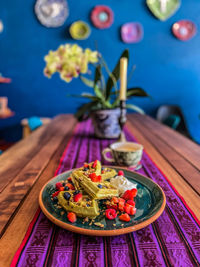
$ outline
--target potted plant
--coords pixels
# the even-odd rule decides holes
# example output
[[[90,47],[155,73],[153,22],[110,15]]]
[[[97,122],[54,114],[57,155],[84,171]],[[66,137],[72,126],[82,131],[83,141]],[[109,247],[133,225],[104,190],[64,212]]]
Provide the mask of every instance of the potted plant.
[[[121,130],[119,124],[120,110],[119,106],[120,102],[119,97],[119,86],[118,82],[120,74],[120,58],[125,57],[129,60],[129,50],[124,50],[119,59],[113,71],[111,72],[101,54],[96,51],[91,51],[89,48],[84,50],[76,44],[74,45],[67,44],[61,46],[55,51],[50,51],[48,55],[45,57],[46,65],[44,72],[45,75],[50,78],[55,72],[59,72],[61,79],[67,82],[71,82],[73,78],[79,77],[84,84],[93,89],[93,92],[83,93],[80,95],[72,95],[70,96],[89,99],[90,101],[79,107],[75,115],[79,121],[91,117],[94,125],[96,136],[102,138],[117,138],[120,134]],[[149,95],[142,89],[137,87],[127,89],[127,99],[134,97],[145,97]],[[91,63],[95,68],[93,79],[89,79],[82,74],[88,74],[88,67]],[[127,104],[126,107],[140,113],[144,113],[142,109],[132,104]],[[104,75],[104,69],[107,74],[108,78],[106,82]]]

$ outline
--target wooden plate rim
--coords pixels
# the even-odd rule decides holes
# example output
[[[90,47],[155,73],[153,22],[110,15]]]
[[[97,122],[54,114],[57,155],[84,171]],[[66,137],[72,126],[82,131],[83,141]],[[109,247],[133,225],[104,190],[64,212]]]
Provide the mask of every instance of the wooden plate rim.
[[[86,235],[95,236],[113,236],[125,234],[135,231],[139,230],[149,225],[159,218],[162,213],[164,210],[166,203],[166,198],[164,193],[162,189],[159,185],[149,178],[143,175],[139,174],[152,182],[159,188],[162,194],[163,198],[163,202],[159,210],[150,218],[143,222],[139,223],[139,224],[124,228],[120,229],[106,230],[93,230],[81,228],[70,224],[65,223],[57,219],[48,212],[45,207],[42,200],[42,194],[44,189],[49,182],[59,176],[60,174],[47,181],[40,191],[39,196],[39,204],[41,208],[41,209],[47,218],[60,227],[73,232]],[[119,169],[124,169],[133,173],[136,173],[126,168],[115,166],[104,166]],[[67,172],[75,170],[76,169],[72,169],[67,171],[65,172]]]

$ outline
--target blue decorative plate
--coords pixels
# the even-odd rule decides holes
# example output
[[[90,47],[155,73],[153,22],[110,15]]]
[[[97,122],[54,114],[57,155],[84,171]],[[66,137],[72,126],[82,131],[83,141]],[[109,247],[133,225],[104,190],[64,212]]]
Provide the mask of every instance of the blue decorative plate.
[[[37,17],[41,24],[47,27],[58,27],[63,25],[69,14],[69,12],[68,5],[66,0],[37,0],[35,6],[35,12]]]
[[[69,177],[72,171],[70,170],[59,175],[48,181],[43,187],[40,192],[39,199],[39,203],[42,210],[47,217],[54,223],[63,228],[74,232],[88,235],[101,236],[110,236],[123,234],[138,230],[145,227],[155,221],[162,213],[165,207],[166,200],[165,195],[162,189],[154,182],[150,179],[139,174],[128,170],[124,170],[125,177],[127,177],[132,182],[137,184],[138,193],[135,199],[136,205],[137,210],[135,215],[130,222],[121,222],[118,217],[114,220],[110,220],[106,219],[104,215],[99,215],[95,220],[95,222],[104,224],[105,228],[101,228],[93,224],[87,223],[83,224],[81,218],[78,218],[74,224],[70,223],[67,219],[66,213],[61,209],[57,209],[51,199],[52,191],[55,187],[56,183]],[[121,168],[113,167],[116,171],[121,170]]]

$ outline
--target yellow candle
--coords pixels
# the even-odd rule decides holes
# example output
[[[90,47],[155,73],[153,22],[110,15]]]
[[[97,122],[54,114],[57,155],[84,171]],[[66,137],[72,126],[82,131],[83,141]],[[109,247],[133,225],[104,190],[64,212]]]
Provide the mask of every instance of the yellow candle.
[[[128,63],[127,58],[124,57],[120,59],[120,92],[119,99],[122,100],[126,100],[127,83],[127,67]]]

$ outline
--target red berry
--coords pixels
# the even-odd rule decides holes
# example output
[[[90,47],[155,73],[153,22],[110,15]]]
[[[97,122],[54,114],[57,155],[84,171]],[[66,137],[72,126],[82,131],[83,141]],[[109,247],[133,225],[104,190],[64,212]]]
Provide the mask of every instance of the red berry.
[[[74,190],[75,190],[75,188],[71,183],[67,183],[66,185],[69,189]]]
[[[104,174],[106,172],[103,170],[102,169],[101,174]]]
[[[72,178],[70,177],[67,179],[70,183],[72,180]]]
[[[96,173],[93,173],[89,174],[89,176],[93,182],[101,182],[101,175],[97,176]]]
[[[130,190],[126,190],[128,191],[125,191],[122,197],[123,199],[128,200],[130,199]]]
[[[111,208],[112,209],[108,209],[105,211],[105,215],[107,219],[112,220],[116,218],[117,216],[116,210]]]
[[[92,166],[94,168],[96,168],[98,160],[95,160]]]
[[[130,215],[135,215],[136,211],[136,208],[131,206],[130,209]]]
[[[130,220],[130,216],[126,213],[121,215],[120,214],[119,218],[122,222],[123,221],[129,222]]]
[[[57,182],[56,185],[56,189],[59,190],[61,186],[62,188],[63,186],[63,184],[61,182]]]
[[[120,211],[124,211],[124,202],[120,201],[118,204],[118,208]]]
[[[118,176],[124,176],[124,172],[121,170],[118,171]]]
[[[124,208],[124,211],[128,214],[130,215],[130,207],[132,207],[128,204],[126,204]]]
[[[53,198],[57,196],[60,192],[61,191],[56,191],[56,192],[52,194],[52,196]]]
[[[120,201],[118,202],[122,202],[125,203],[125,200],[122,198],[117,199]]]
[[[74,198],[74,202],[78,202],[82,200],[82,195],[83,194],[79,193],[75,195]]]
[[[64,191],[64,187],[60,187],[59,191]]]
[[[68,220],[72,223],[76,222],[77,218],[76,219],[76,214],[72,212],[69,212],[67,215]]]
[[[132,200],[128,200],[127,203],[128,204],[134,207],[135,207],[135,202]]]
[[[86,163],[84,163],[84,168],[88,168],[90,166]]]
[[[119,203],[119,199],[116,197],[114,197],[110,200],[116,204]]]
[[[136,197],[137,193],[137,189],[135,188],[131,190],[130,189],[129,198],[131,200],[135,199],[133,198]]]

